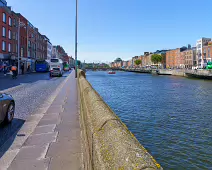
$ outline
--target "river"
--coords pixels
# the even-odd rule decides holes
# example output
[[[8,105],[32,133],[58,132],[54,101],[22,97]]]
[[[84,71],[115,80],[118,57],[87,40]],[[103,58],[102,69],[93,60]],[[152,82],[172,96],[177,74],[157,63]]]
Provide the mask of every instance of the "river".
[[[191,169],[212,169],[212,81],[210,81],[171,76],[159,76],[148,74],[143,74],[127,72],[118,72],[114,75],[110,75],[106,72],[100,71],[95,72],[89,71],[86,74],[88,80],[105,101],[121,119],[127,126],[140,142],[161,165],[165,169],[174,169],[178,170]]]

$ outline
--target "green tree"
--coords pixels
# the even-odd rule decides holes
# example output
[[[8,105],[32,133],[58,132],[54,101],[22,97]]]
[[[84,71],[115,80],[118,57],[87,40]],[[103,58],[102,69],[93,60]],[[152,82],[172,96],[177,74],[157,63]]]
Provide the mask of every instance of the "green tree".
[[[137,66],[141,64],[142,63],[140,59],[135,60],[134,62]]]
[[[162,62],[163,57],[161,55],[157,54],[153,54],[151,57],[151,60],[153,63],[158,65],[158,63]]]

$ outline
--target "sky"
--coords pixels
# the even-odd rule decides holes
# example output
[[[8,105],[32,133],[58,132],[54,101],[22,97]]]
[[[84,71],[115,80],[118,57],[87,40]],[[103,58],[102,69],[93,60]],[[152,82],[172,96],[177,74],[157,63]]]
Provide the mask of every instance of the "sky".
[[[211,10],[212,0],[204,0],[197,2],[194,0],[111,0],[78,0],[78,57],[81,61],[90,62],[110,62],[119,57],[125,60],[137,55],[141,55],[146,51],[153,52],[159,49],[169,49],[181,47],[190,44],[194,46],[198,38],[205,37],[212,38],[212,24],[211,20],[212,16]],[[28,19],[34,26],[38,28],[40,32],[48,37],[53,45],[59,45],[63,46],[66,52],[70,55],[74,57],[75,45],[75,0],[7,0],[9,6],[16,12],[20,13]]]

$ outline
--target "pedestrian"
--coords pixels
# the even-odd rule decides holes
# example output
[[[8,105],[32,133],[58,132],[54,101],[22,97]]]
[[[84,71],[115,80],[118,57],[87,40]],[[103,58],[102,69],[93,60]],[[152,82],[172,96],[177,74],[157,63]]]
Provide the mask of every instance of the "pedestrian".
[[[5,77],[7,72],[7,67],[5,63],[3,65],[3,71]]]
[[[11,68],[11,70],[13,74],[13,78],[16,78],[18,74],[17,69],[17,68],[14,64]]]
[[[24,66],[23,62],[21,66],[22,74],[24,74]]]
[[[30,65],[28,65],[27,70],[28,73],[30,73]]]

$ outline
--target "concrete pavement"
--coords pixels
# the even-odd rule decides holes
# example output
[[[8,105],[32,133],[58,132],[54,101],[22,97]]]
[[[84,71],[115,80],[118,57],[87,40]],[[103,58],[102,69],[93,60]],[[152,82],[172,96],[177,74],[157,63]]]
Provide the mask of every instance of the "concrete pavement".
[[[4,78],[0,78],[0,91],[2,90],[4,92],[12,95],[15,100],[16,104],[15,115],[14,119],[11,124],[5,126],[1,125],[0,128],[0,152],[2,152],[2,146],[13,134],[17,134],[18,130],[22,127],[24,123],[30,115],[39,114],[41,110],[40,107],[43,107],[44,103],[47,103],[49,106],[49,102],[46,102],[50,99],[51,101],[54,95],[55,96],[54,92],[55,92],[58,87],[65,81],[66,81],[67,77],[71,72],[67,72],[62,76],[64,77],[57,77],[49,78],[49,74],[47,73],[38,73],[25,75],[21,75],[17,79],[13,79],[10,77]],[[43,108],[42,111],[43,113]]]
[[[36,122],[32,129],[30,134],[26,135],[24,130],[28,130],[26,126],[25,129],[21,129],[13,143],[17,144],[11,146],[9,150],[0,160],[0,169],[2,170],[6,169],[11,170],[54,170],[83,169],[82,155],[81,146],[81,132],[79,120],[79,109],[77,93],[77,82],[74,76],[74,72],[72,72],[64,84],[58,92],[57,96],[46,110],[41,108],[40,113],[41,114],[33,115],[35,117],[29,117],[26,122]],[[14,157],[12,161],[10,157]],[[17,140],[22,142],[16,142]],[[46,106],[44,102],[44,107]]]

